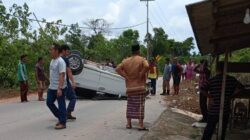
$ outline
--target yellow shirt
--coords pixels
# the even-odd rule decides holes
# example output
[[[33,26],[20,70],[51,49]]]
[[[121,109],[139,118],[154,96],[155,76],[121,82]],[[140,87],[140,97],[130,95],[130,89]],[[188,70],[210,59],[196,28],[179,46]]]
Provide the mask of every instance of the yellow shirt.
[[[157,78],[157,69],[155,65],[152,69],[152,71],[149,71],[148,78],[155,79]]]

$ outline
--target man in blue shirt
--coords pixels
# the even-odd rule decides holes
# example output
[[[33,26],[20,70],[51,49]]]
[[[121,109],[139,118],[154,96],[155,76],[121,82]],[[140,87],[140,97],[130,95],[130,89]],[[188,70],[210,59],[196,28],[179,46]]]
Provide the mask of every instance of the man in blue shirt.
[[[74,112],[76,101],[76,97],[77,99],[75,91],[76,84],[73,76],[72,73],[70,66],[69,61],[67,57],[69,54],[70,56],[70,49],[68,45],[63,45],[61,46],[61,50],[60,52],[62,57],[66,64],[66,73],[67,89],[68,89],[66,95],[66,96],[69,101],[68,107],[67,110],[67,119],[75,120],[77,118],[73,116],[72,115],[73,110]]]
[[[165,64],[163,76],[163,93],[160,95],[169,95],[170,93],[170,86],[171,72],[171,68],[170,59],[168,58],[166,58],[165,62],[166,60]]]

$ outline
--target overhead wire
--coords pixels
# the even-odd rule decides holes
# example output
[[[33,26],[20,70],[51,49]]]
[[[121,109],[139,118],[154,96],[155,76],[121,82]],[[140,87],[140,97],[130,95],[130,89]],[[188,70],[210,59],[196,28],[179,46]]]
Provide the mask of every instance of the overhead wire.
[[[149,22],[151,26],[153,30],[154,28],[154,27],[151,21],[149,21]]]
[[[159,22],[158,17],[157,19],[151,11],[150,9],[149,12],[149,16],[153,16],[151,17],[154,18],[155,22],[157,20],[158,25],[161,26],[162,26],[161,22]],[[146,7],[147,6],[147,2],[145,2]]]
[[[156,1],[156,6],[159,8],[157,8],[160,12],[161,10],[161,13],[165,16],[163,17],[167,17],[165,14],[165,13],[163,9],[159,3],[160,2]],[[171,30],[172,30],[174,35],[178,38],[180,38],[180,36],[172,27]],[[166,18],[161,18],[166,21],[166,24],[168,22]],[[167,29],[167,28],[166,27],[166,29]]]
[[[75,24],[73,24],[69,25],[60,23],[50,22],[43,20],[35,19],[27,17],[25,18],[32,21],[38,21],[36,22],[50,24],[66,27],[73,27],[71,26]],[[145,24],[146,24],[146,20],[145,22],[143,22],[133,25],[123,27],[119,27],[107,28],[110,30],[120,30],[132,28]],[[15,17],[20,19],[21,17],[22,19],[25,17],[19,16],[14,16],[16,15],[7,14],[10,16]],[[89,27],[79,26],[80,29],[92,29]],[[97,28],[95,29],[99,29],[101,28]],[[4,14],[2,13],[0,13],[0,14]]]
[[[163,26],[163,28],[167,29],[166,22],[167,24],[167,22],[164,17],[164,15],[165,17],[164,12],[160,11],[159,8],[156,7],[156,4],[154,4],[155,8],[153,8],[158,10],[154,10],[156,15],[157,15],[157,16],[159,20],[159,22],[160,20]],[[163,16],[161,16],[162,13]],[[152,11],[153,11],[153,10],[152,9]]]
[[[164,10],[163,10],[158,1],[156,1],[156,6],[159,8],[157,8],[160,12],[161,13],[162,13],[164,17],[167,17],[165,14]],[[166,18],[161,18],[166,22],[167,22]]]

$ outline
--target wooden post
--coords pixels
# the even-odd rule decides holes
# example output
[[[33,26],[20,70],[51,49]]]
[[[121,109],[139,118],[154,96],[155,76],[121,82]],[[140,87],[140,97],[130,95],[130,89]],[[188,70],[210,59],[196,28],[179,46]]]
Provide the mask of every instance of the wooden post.
[[[222,133],[223,125],[224,109],[225,96],[226,80],[227,73],[228,57],[228,49],[226,49],[224,63],[223,77],[222,86],[221,97],[220,108],[219,123],[218,139],[218,140],[222,140]]]

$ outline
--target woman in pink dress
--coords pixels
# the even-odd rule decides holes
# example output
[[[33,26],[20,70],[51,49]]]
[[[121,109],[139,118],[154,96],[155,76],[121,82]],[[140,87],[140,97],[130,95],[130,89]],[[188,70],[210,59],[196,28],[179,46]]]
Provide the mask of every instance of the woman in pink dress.
[[[193,68],[191,60],[190,60],[187,65],[186,68],[186,78],[187,80],[191,80],[193,75]]]

